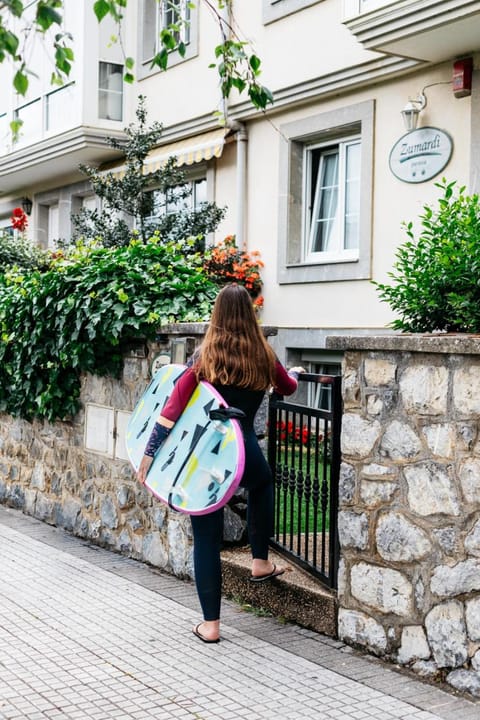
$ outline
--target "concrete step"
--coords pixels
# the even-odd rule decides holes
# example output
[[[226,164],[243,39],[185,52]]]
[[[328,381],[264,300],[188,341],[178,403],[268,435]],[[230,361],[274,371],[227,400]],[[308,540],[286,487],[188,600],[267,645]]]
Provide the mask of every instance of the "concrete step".
[[[337,602],[336,593],[325,588],[313,577],[278,554],[271,551],[269,557],[275,564],[287,568],[285,574],[268,582],[258,584],[249,582],[251,562],[251,556],[248,548],[236,548],[222,551],[223,585],[223,592],[228,597],[257,609],[267,611],[274,616],[335,638],[337,631]]]

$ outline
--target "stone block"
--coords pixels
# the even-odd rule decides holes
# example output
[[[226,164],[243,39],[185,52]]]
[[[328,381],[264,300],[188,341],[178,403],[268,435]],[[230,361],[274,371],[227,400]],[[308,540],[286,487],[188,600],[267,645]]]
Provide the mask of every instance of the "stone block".
[[[351,572],[350,587],[352,595],[360,602],[369,606],[373,609],[386,614],[392,613],[401,617],[409,617],[413,611],[413,586],[406,576],[399,571],[369,564],[365,562],[360,562],[352,567]]]
[[[458,532],[456,528],[452,526],[442,528],[437,528],[433,530],[433,534],[445,554],[450,555],[454,555],[458,550]]]
[[[352,503],[355,497],[356,479],[356,472],[355,467],[342,461],[340,468],[339,479],[339,500],[340,506]]]
[[[135,498],[135,494],[133,489],[130,485],[122,484],[118,488],[116,492],[116,497],[118,505],[121,510],[127,509],[133,506]]]
[[[156,567],[166,568],[168,564],[168,553],[164,537],[158,532],[148,534],[143,537],[142,546],[142,554],[145,561]]]
[[[363,504],[369,508],[374,508],[381,504],[390,502],[394,494],[398,487],[395,483],[366,480],[361,482],[360,493],[360,498]]]
[[[363,466],[361,472],[362,477],[370,479],[390,479],[398,475],[398,469],[389,465],[383,465],[376,463],[371,463]]]
[[[440,597],[453,597],[474,591],[480,591],[480,559],[467,559],[469,560],[459,562],[453,566],[442,565],[435,568],[432,575],[430,586],[431,592]]]
[[[107,495],[102,498],[100,506],[100,518],[103,526],[110,529],[115,529],[119,526],[119,521],[118,514],[116,506],[111,497]]]
[[[462,692],[466,692],[475,697],[480,697],[480,673],[463,669],[451,671],[447,676],[446,679],[449,684],[456,689]]]
[[[453,403],[456,410],[463,417],[472,415],[477,417],[480,413],[480,394],[477,389],[480,385],[480,365],[466,365],[455,370],[453,374]]]
[[[419,438],[411,426],[405,423],[394,419],[386,428],[381,440],[380,449],[380,456],[387,457],[395,461],[410,460],[418,456],[422,449],[422,444]]]
[[[431,660],[426,661],[424,660],[420,660],[416,662],[411,666],[412,670],[421,677],[430,678],[434,678],[438,673],[439,669],[435,661]]]
[[[468,659],[468,648],[463,604],[457,601],[450,601],[436,606],[426,615],[425,622],[428,641],[435,661],[440,668],[445,667],[458,668]]]
[[[366,358],[364,362],[364,374],[366,385],[376,387],[389,385],[395,382],[396,371],[397,367],[396,363],[380,358]]]
[[[454,456],[456,433],[454,426],[446,423],[439,423],[432,425],[427,425],[423,427],[423,431],[428,446],[432,456],[450,459]]]
[[[23,509],[25,504],[25,492],[23,488],[18,484],[14,484],[10,486],[10,488],[7,497],[7,504],[11,507],[18,509]]]
[[[343,455],[353,457],[358,459],[368,457],[372,451],[376,443],[380,436],[381,426],[379,422],[367,420],[356,414],[348,413],[343,416],[342,425],[341,449]]]
[[[427,535],[422,529],[411,522],[401,514],[397,512],[391,512],[383,515],[378,519],[375,536],[378,554],[385,560],[397,562],[410,562],[424,558],[432,549],[431,543]]]
[[[480,596],[466,601],[465,604],[465,613],[468,636],[471,641],[476,642],[480,642]]]
[[[369,529],[368,516],[364,513],[358,513],[350,511],[340,511],[338,514],[338,530],[339,540],[341,548],[351,548],[359,550],[363,550],[367,548],[368,544],[368,533]]]
[[[480,557],[480,519],[475,524],[472,529],[468,534],[465,539],[465,549],[469,555],[472,555],[476,557]]]
[[[431,653],[423,627],[419,625],[407,626],[403,628],[401,638],[401,645],[399,649],[397,659],[400,664],[407,664],[413,661],[426,660],[430,659]]]
[[[455,487],[447,471],[447,467],[437,463],[429,462],[408,466],[403,469],[408,485],[408,503],[411,510],[419,515],[426,516],[437,514],[451,515],[456,516],[460,514],[460,508]]]
[[[345,642],[360,645],[377,654],[383,654],[387,647],[387,639],[385,631],[382,625],[368,615],[364,613],[343,608],[340,608],[338,614],[338,637]]]
[[[461,463],[458,472],[463,496],[466,502],[480,507],[480,460],[474,459],[468,459]]]
[[[406,368],[401,375],[399,380],[400,398],[407,414],[434,415],[442,415],[446,413],[448,392],[448,369],[444,367],[437,367],[430,365],[415,365]]]
[[[190,521],[187,517],[183,516],[177,519],[170,515],[168,522],[167,533],[167,545],[168,561],[173,573],[177,576],[184,576],[187,574],[186,567],[186,563],[188,555],[188,549],[189,543],[185,531],[185,524]]]
[[[348,367],[345,371],[343,378],[343,399],[345,408],[351,408],[360,407],[361,398],[361,394],[357,370]]]
[[[367,413],[369,415],[377,416],[381,414],[384,406],[382,398],[376,394],[369,394],[366,399],[366,403]]]

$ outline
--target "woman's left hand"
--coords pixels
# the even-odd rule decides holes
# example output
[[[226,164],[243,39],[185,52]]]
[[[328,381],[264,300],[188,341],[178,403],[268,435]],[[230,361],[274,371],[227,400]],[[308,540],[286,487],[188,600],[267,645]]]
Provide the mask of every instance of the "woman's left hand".
[[[146,478],[149,470],[153,462],[153,457],[147,456],[148,455],[143,455],[142,459],[139,466],[136,476],[138,481],[143,485],[145,484]]]

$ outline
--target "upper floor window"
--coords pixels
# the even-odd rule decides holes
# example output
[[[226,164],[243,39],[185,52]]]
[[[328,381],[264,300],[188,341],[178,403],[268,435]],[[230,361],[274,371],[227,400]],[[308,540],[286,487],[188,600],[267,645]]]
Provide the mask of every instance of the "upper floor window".
[[[123,120],[123,66],[119,64],[104,62],[99,62],[98,117],[104,119],[119,121]]]
[[[305,213],[305,226],[304,251],[305,259],[324,262],[357,257],[359,244],[360,157],[361,153],[360,138],[343,140],[333,145],[307,146],[305,168],[306,172]]]
[[[263,19],[264,25],[275,21],[313,5],[317,4],[321,0],[263,0]]]
[[[174,64],[190,57],[197,53],[196,42],[196,24],[197,10],[191,6],[190,0],[143,0],[142,41],[142,56],[143,72],[159,70],[157,66],[150,67],[155,56],[162,51],[163,45],[161,41],[162,31],[169,30],[173,36],[175,46],[170,49],[169,64]],[[174,51],[182,44],[184,51],[183,55]]]

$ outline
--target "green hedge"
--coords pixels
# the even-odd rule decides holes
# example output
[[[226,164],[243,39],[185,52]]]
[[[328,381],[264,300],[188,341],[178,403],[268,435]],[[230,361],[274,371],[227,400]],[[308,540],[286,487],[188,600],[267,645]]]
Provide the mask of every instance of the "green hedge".
[[[46,272],[35,271],[25,276],[13,271],[0,277],[0,410],[27,418],[66,419],[77,413],[81,372],[118,376],[122,370],[124,346],[134,338],[153,338],[158,327],[166,322],[207,320],[218,288],[202,272],[200,257],[185,253],[185,246],[173,243],[161,244],[155,236],[146,244],[134,240],[129,246],[117,248],[78,246],[72,254],[59,257]]]

